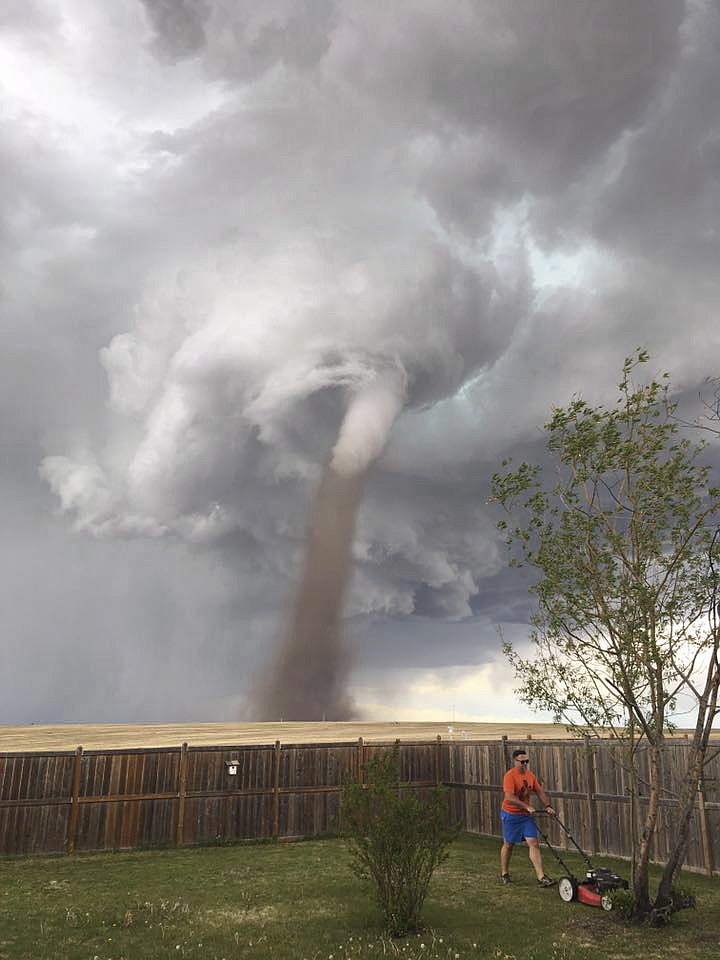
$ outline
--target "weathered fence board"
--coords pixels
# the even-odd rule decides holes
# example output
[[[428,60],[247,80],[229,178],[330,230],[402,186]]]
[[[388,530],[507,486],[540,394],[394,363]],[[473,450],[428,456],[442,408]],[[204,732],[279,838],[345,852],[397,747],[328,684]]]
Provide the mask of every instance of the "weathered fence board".
[[[189,844],[229,842],[246,839],[270,839],[273,835],[273,803],[271,794],[262,795],[258,794],[245,795],[235,794],[216,796],[189,797],[186,802],[184,842]]]
[[[188,795],[224,792],[231,790],[236,792],[272,790],[274,781],[274,748],[265,746],[261,747],[231,746],[188,748],[187,755],[186,790]],[[237,773],[233,775],[228,774],[228,761],[237,761]]]
[[[314,836],[338,831],[342,783],[347,776],[362,776],[363,764],[373,756],[388,754],[394,743],[349,743],[270,745],[231,745],[122,750],[0,754],[0,855],[51,853]],[[559,814],[580,846],[589,853],[628,856],[647,804],[647,759],[641,752],[637,787],[640,798],[631,804],[632,782],[618,747],[604,741],[440,741],[399,744],[399,772],[403,788],[422,794],[437,782],[448,786],[450,815],[469,832],[500,837],[501,780],[516,746],[528,749],[532,770],[544,783]],[[709,762],[699,785],[685,865],[708,872],[720,870],[720,755]],[[664,791],[653,858],[660,862],[667,857],[672,837],[671,814],[677,798],[687,742],[669,742],[663,765]],[[563,850],[570,845],[556,823],[541,816],[538,823],[554,845]]]
[[[0,755],[0,802],[37,799],[69,799],[73,767],[73,754],[53,754],[39,755]]]
[[[157,795],[177,792],[180,751],[175,750],[133,751],[115,751],[108,753],[89,751],[83,753],[81,769],[80,795],[88,797],[98,797],[132,795]]]
[[[62,853],[64,849],[68,817],[70,807],[68,803],[58,804],[48,803],[41,805],[0,807],[0,839],[2,839],[2,851],[5,855],[47,853]]]
[[[133,848],[174,844],[174,824],[176,812],[176,799],[144,799],[135,802],[119,801],[81,803],[78,819],[75,849],[79,851],[128,849]]]

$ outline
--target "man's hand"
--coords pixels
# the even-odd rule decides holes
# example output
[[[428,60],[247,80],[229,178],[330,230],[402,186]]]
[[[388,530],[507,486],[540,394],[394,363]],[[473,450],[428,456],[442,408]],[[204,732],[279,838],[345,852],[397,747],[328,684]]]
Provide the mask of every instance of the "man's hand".
[[[547,805],[545,808],[545,813],[549,815],[550,816],[555,816],[556,811],[554,809],[551,805]]]

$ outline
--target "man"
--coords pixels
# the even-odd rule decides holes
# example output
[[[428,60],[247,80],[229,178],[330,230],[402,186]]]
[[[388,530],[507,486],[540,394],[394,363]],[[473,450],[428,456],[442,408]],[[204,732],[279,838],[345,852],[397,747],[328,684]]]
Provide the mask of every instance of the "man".
[[[512,755],[514,767],[507,771],[503,779],[504,798],[502,803],[501,816],[504,842],[501,849],[500,858],[502,884],[512,883],[509,871],[509,865],[514,845],[524,841],[528,847],[529,857],[535,871],[538,885],[542,887],[551,887],[556,882],[544,873],[536,823],[534,818],[536,811],[530,802],[531,793],[536,794],[548,815],[553,816],[555,812],[540,782],[528,769],[529,758],[525,749],[516,749]]]

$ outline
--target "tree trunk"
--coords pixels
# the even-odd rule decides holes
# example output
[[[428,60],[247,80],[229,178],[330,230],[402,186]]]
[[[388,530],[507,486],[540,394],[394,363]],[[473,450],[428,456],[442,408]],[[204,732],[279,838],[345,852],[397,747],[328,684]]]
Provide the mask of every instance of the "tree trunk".
[[[695,807],[697,789],[705,767],[709,739],[712,728],[712,723],[717,714],[718,693],[720,688],[720,666],[718,662],[718,630],[714,627],[712,656],[708,669],[704,691],[699,698],[697,720],[679,803],[678,814],[676,820],[674,838],[659,886],[655,903],[656,907],[664,907],[669,903],[674,883],[684,861],[690,829],[690,824]],[[713,612],[717,609],[714,601]]]
[[[649,915],[652,909],[649,891],[649,866],[651,846],[656,830],[659,811],[661,776],[660,747],[655,744],[649,744],[650,787],[648,801],[648,809],[644,824],[639,846],[639,854],[633,890],[634,904],[634,916],[639,919],[643,918]]]
[[[678,813],[674,821],[674,835],[668,859],[664,868],[655,903],[656,908],[665,906],[670,902],[672,889],[678,873],[684,861],[689,836],[691,819],[695,808],[697,787],[704,765],[706,748],[693,749],[688,765],[679,800]]]

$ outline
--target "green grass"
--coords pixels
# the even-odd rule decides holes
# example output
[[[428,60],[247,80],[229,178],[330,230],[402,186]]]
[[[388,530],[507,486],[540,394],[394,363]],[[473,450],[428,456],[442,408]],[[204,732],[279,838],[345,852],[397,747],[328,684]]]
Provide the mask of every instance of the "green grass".
[[[697,894],[698,910],[679,913],[671,926],[663,930],[626,928],[601,910],[561,902],[556,889],[538,890],[525,851],[515,851],[512,867],[516,883],[508,888],[498,884],[498,841],[464,837],[452,845],[450,859],[435,872],[423,913],[427,928],[421,935],[393,942],[383,936],[379,914],[365,886],[349,871],[347,850],[340,840],[90,855],[67,858],[11,859],[0,861],[0,960],[136,960],[189,957],[205,960],[256,958],[332,960],[398,957],[407,960],[510,960],[709,960],[720,954],[720,885],[717,880],[690,874],[684,880]],[[624,874],[628,864],[597,858]],[[546,851],[546,867],[555,863]]]

